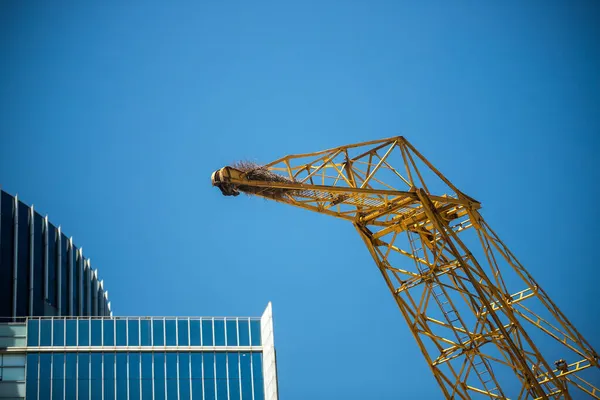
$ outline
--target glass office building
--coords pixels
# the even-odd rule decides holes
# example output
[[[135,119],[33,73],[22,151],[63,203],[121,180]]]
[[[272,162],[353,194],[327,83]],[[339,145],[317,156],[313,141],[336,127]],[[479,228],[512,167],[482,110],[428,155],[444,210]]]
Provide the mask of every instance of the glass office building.
[[[33,316],[111,316],[111,308],[103,282],[99,279],[97,270],[92,270],[90,260],[83,256],[82,249],[74,245],[72,238],[68,237],[45,217],[34,211],[33,206],[29,206],[4,191],[0,191],[0,319]]]
[[[261,317],[113,317],[107,291],[80,247],[75,246],[72,239],[29,206],[4,191],[0,191],[0,399],[67,400],[177,399],[236,400],[278,400],[271,303]]]
[[[29,317],[24,322],[0,323],[0,399],[56,400],[85,399],[112,400],[130,399],[183,400],[187,399],[234,400],[277,400],[277,383],[271,307],[269,303],[262,317],[226,317],[222,318],[186,317]]]

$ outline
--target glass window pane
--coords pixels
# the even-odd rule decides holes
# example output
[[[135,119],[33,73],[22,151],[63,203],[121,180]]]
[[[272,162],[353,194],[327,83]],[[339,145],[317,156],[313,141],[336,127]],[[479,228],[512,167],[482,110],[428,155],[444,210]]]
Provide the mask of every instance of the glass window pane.
[[[227,392],[227,380],[225,379],[217,379],[217,399],[220,400],[226,400],[228,399]]]
[[[70,353],[66,353],[66,359],[65,378],[67,379],[71,379],[75,380],[77,377],[77,354],[72,352]]]
[[[141,353],[141,370],[142,386],[142,399],[152,399],[152,376],[153,360],[152,358],[153,354],[149,352]],[[150,322],[148,321],[141,321],[143,327],[143,322]]]
[[[18,213],[20,222],[18,231],[17,266],[17,277],[27,277],[29,274],[30,240],[29,219],[30,214],[29,209],[26,205],[19,201]],[[29,294],[25,296],[17,296],[16,313],[17,316],[28,316],[28,306]],[[17,293],[28,293],[29,287],[29,279],[25,278],[26,279],[16,279],[16,287]]]
[[[153,397],[153,383],[152,379],[142,379],[142,398],[143,400],[148,399],[152,399]],[[164,398],[164,394],[163,392],[163,396]]]
[[[102,346],[102,320],[98,319],[92,319],[91,322],[91,345],[94,346]]]
[[[189,379],[190,377],[190,353],[184,352],[180,353],[179,354],[179,378],[180,380],[185,379]]]
[[[127,376],[127,353],[116,352],[116,384],[117,400],[123,399],[127,399],[127,394],[128,390],[127,387],[128,383]],[[117,326],[118,329],[118,323]]]
[[[35,353],[29,353],[27,356],[27,362],[26,393],[30,398],[37,399],[38,387],[38,378],[39,358],[39,354]]]
[[[41,328],[40,341],[40,346],[51,346],[52,330],[52,320],[48,319],[43,319],[41,320],[40,321]]]
[[[260,325],[260,321],[258,320],[251,320],[250,325],[251,323],[251,345],[254,346],[260,346],[261,344]]]
[[[217,352],[219,353],[216,353],[216,378],[219,379],[226,379],[227,377],[226,354],[221,352]]]
[[[3,354],[5,355],[1,356],[2,360],[2,365],[6,367],[7,366],[25,366],[25,358],[26,358],[24,354]]]
[[[166,366],[167,388],[167,399],[177,399],[177,353],[166,353]]]
[[[264,399],[263,377],[262,370],[262,353],[258,353],[254,352],[256,353],[252,353],[252,363],[254,379],[254,393],[255,399]]]
[[[115,378],[115,353],[104,353],[104,357],[103,364],[104,374],[103,379],[106,380],[114,380]]]
[[[165,400],[165,353],[156,352],[158,353],[154,353],[154,392],[155,400]]]
[[[86,319],[82,320],[78,320],[78,345],[81,346],[89,346],[90,339],[89,338],[89,323],[90,321]]]
[[[227,353],[227,358],[228,378],[231,379],[237,379],[240,377],[239,370],[239,353],[235,352],[229,352],[231,353]]]
[[[25,369],[22,367],[6,367],[2,368],[2,380],[5,381],[24,381],[25,379]]]
[[[192,382],[192,398],[195,399],[202,399],[203,397],[203,383],[202,379],[193,379]]]
[[[241,352],[239,355],[240,369],[242,389],[242,399],[252,398],[252,381],[251,358],[251,354],[248,352]]]
[[[220,319],[215,319],[214,322],[214,334],[215,346],[224,346],[225,344],[225,325],[224,320]]]
[[[192,379],[202,379],[202,353],[194,352],[190,354],[191,364],[191,375]]]
[[[56,312],[57,303],[58,273],[56,265],[56,260],[57,256],[56,251],[56,228],[52,224],[48,224],[47,235],[47,244],[48,256],[47,260],[48,266],[48,302],[52,307],[54,312]],[[42,393],[41,389],[39,393]]]
[[[73,305],[71,315],[76,316],[80,315],[79,307],[80,301],[79,273],[78,268],[78,248],[75,246],[73,246],[71,251],[72,267],[72,282],[73,294],[72,299]]]
[[[227,346],[236,346],[238,345],[237,336],[237,321],[228,319],[226,322],[227,338]]]
[[[141,390],[140,386],[141,384],[141,380],[139,379],[130,379],[129,382],[129,400],[140,400],[140,396]]]
[[[77,344],[77,320],[71,319],[67,320],[66,321],[66,345],[69,346],[76,346]]]
[[[33,257],[34,261],[34,292],[33,315],[41,316],[42,315],[49,315],[44,310],[45,299],[44,294],[45,289],[44,286],[44,264],[43,260],[44,256],[44,220],[42,216],[36,212],[34,215],[34,235],[33,239],[34,247]]]
[[[119,346],[126,346],[127,344],[127,327],[126,325],[127,321],[123,319],[118,319],[120,320],[116,320],[116,345]]]
[[[91,353],[91,395],[92,393],[91,400],[102,400],[102,353]],[[94,328],[93,320],[92,323],[92,332]]]
[[[156,319],[152,321],[153,325],[153,330],[152,334],[153,344],[155,346],[164,346],[164,321],[162,320]]]
[[[188,320],[186,319],[178,319],[177,322],[178,342],[178,346],[188,346],[189,344],[188,331]]]
[[[90,353],[78,353],[78,379],[83,380],[89,380],[89,363]]]
[[[165,321],[166,341],[166,345],[169,346],[176,346],[177,342],[176,327],[176,320],[170,319],[166,320]]]
[[[141,353],[141,369],[142,367],[141,378],[144,379],[152,379],[153,354],[148,352],[143,352],[145,353]]]
[[[179,379],[179,400],[189,400],[190,398],[190,380],[188,379]]]
[[[131,346],[139,346],[139,320],[135,319],[129,319],[128,322],[128,345]]]
[[[54,353],[52,356],[52,397],[54,398],[63,399],[64,373],[64,367],[65,369],[64,360],[64,354],[60,353]]]
[[[92,353],[91,354],[91,380],[96,380],[101,381],[102,379],[102,353],[94,352]],[[92,390],[94,390],[94,386],[92,386]]]
[[[214,400],[216,395],[216,380],[214,379],[207,379],[209,380],[204,380],[204,393],[205,395],[204,400]]]
[[[203,346],[213,346],[213,331],[212,320],[208,319],[203,319],[202,322],[202,340]]]
[[[37,319],[29,319],[27,323],[27,346],[38,346],[39,344],[39,320]]]
[[[88,300],[90,295],[89,280],[89,275],[90,273],[87,267],[87,261],[84,257],[82,262],[84,266],[82,272],[82,302],[83,316],[87,316],[91,314],[89,310]]]
[[[240,387],[240,380],[238,379],[233,379],[235,380],[230,379],[229,382],[229,400],[241,400]]]
[[[50,398],[51,382],[51,361],[52,357],[51,353],[40,353],[40,365],[39,374],[40,378],[39,385],[39,393],[41,398],[48,399]]]
[[[63,234],[61,234],[61,267],[60,265],[61,271],[61,315],[68,315],[69,307],[68,276],[68,254],[67,250],[68,242],[68,238]]]
[[[178,383],[177,379],[167,379],[167,400],[177,400],[178,398],[178,392],[177,383]]]
[[[249,321],[246,319],[239,319],[238,321],[239,341],[239,345],[242,346],[250,346]]]
[[[140,378],[140,353],[136,352],[129,353],[129,400],[140,400],[140,387],[141,383]],[[137,329],[133,331],[137,333]]]
[[[89,399],[90,386],[89,385],[90,382],[89,378],[90,358],[90,353],[77,353],[78,361],[78,387],[79,399]]]
[[[104,353],[103,367],[104,371],[103,381],[104,385],[104,400],[114,400],[115,396],[115,353]]]
[[[105,319],[104,321],[103,319],[103,345],[106,346],[114,346],[115,339],[114,324],[114,320],[109,319]]]
[[[217,399],[227,399],[227,378],[226,353],[216,353],[215,359],[216,361],[216,369],[217,391]]]
[[[62,353],[53,353],[52,356],[52,362],[53,372],[52,378],[55,379],[64,379],[64,371],[65,365],[64,361],[65,355]]]
[[[53,321],[53,345],[56,346],[64,346],[65,336],[65,320],[63,319],[58,319]]]
[[[261,379],[255,379],[254,382],[254,399],[257,400],[262,400],[265,398],[264,395],[264,391],[263,380]]]
[[[177,353],[170,352],[166,354],[166,370],[167,376],[166,374],[167,379],[176,379],[178,378],[177,373]]]
[[[204,375],[204,379],[213,379],[214,377],[214,371],[215,353],[211,352],[204,352],[203,355]]]
[[[240,391],[239,384],[240,386],[239,363],[239,353],[235,352],[230,352],[232,353],[227,353],[227,363],[229,384],[230,400],[240,400]]]
[[[141,341],[141,346],[151,346],[152,344],[151,329],[151,320],[145,319],[144,319],[140,321]]]
[[[201,345],[200,326],[200,320],[196,319],[191,319],[190,322],[190,345],[193,346],[199,346]]]
[[[77,380],[75,379],[65,379],[65,398],[68,399],[76,399],[77,397]]]
[[[139,352],[131,352],[133,353],[129,353],[129,379],[133,379],[138,380],[140,379],[140,358],[141,356]]]

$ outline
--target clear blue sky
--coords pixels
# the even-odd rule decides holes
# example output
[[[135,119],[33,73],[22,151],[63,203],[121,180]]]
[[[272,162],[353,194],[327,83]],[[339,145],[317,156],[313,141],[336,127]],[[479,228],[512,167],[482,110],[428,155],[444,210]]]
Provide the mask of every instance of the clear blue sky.
[[[436,399],[442,396],[367,252],[352,227],[338,220],[254,198],[225,198],[209,184],[211,171],[238,159],[267,162],[285,154],[314,151],[343,144],[403,134],[464,191],[483,202],[483,215],[596,348],[600,348],[600,315],[596,302],[599,278],[597,260],[599,173],[597,162],[600,128],[600,6],[598,2],[518,1],[492,2],[363,2],[349,1],[247,2],[32,2],[2,1],[0,9],[0,185],[62,226],[101,272],[117,315],[259,315],[269,300],[273,302],[282,399]]]

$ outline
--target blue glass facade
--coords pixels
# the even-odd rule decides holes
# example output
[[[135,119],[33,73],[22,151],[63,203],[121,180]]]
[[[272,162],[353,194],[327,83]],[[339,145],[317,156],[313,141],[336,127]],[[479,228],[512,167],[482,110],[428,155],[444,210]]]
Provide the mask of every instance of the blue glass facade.
[[[82,251],[58,228],[30,207],[4,191],[0,191],[0,318],[35,316],[107,316],[111,314],[109,301],[105,291],[103,282],[98,280],[98,272],[91,269],[90,261],[84,257]]]
[[[0,350],[0,379],[0,398],[44,400],[90,399],[107,400],[135,399],[180,400],[188,399],[233,400],[270,400],[278,397],[266,395],[264,351],[269,347],[262,336],[265,331],[272,338],[272,321],[261,318],[152,317],[97,318],[28,318],[25,323],[11,324],[9,328],[18,342],[6,342],[6,351]],[[9,325],[0,323],[0,334]]]

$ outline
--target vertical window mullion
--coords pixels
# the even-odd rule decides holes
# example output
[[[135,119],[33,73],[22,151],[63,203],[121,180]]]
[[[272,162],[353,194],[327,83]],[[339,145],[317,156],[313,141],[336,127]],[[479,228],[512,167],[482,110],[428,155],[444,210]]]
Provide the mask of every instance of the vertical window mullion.
[[[130,388],[129,360],[130,360],[129,355],[130,354],[129,351],[127,351],[126,356],[126,370],[127,384],[126,382],[127,390],[127,399],[130,399]],[[128,324],[128,319],[126,325],[127,326]],[[127,333],[127,329],[126,327],[126,331]]]
[[[203,318],[198,319],[200,320],[199,327],[200,325],[200,345],[203,346],[204,346],[203,330]]]
[[[141,334],[142,328],[141,321],[142,323],[142,318],[138,318],[138,344],[140,347],[141,350],[142,342],[142,336]],[[141,366],[141,361],[140,364]],[[140,376],[141,378],[141,375]]]
[[[216,352],[214,352],[213,363],[213,369],[214,385],[214,389],[215,397],[219,396],[218,395],[217,375],[216,364],[217,361]],[[213,330],[213,337],[214,335],[214,328]],[[214,323],[214,318],[213,321]]]
[[[239,380],[238,385],[239,383],[239,389],[240,397],[244,398],[243,397],[242,384],[242,380],[241,361],[241,354],[242,353],[238,352],[238,358],[237,356],[238,364],[238,374]]]
[[[105,380],[104,369],[105,361],[104,352],[102,352],[101,355],[101,366],[100,364],[101,372],[101,399],[104,399],[105,385]],[[103,326],[104,324],[102,322],[102,329],[101,327],[102,335],[102,345],[103,343]]]
[[[240,318],[236,317],[236,329],[237,341],[237,345],[240,346],[240,336],[239,329],[240,331],[239,324],[239,319]]]
[[[248,327],[249,341],[249,345],[252,347],[253,342],[252,337],[252,322],[251,318],[248,318]]]
[[[226,380],[227,394],[227,398],[230,399],[230,389],[229,370],[229,361],[228,352],[225,352],[225,364]],[[224,324],[227,325],[227,323]]]
[[[214,346],[216,345],[215,336],[215,319],[213,318],[211,319],[212,323],[212,335],[213,339],[212,344]]]
[[[165,399],[168,399],[167,395],[168,391],[168,387],[167,370],[167,353],[165,350],[164,356],[165,354],[163,366],[164,370],[164,378],[163,376],[164,382],[164,395]],[[165,318],[163,326],[165,326],[164,331],[166,328],[166,320]],[[165,338],[165,347],[166,345],[166,336]]]
[[[139,387],[140,399],[143,399],[143,390],[142,385],[143,379],[142,370],[143,356],[141,351],[140,350],[139,357],[139,375],[138,373],[139,379]],[[141,320],[139,320],[138,323],[138,335],[140,331],[141,333]],[[141,350],[141,340],[138,342],[139,344]]]
[[[255,396],[254,379],[254,373],[253,356],[252,358],[253,352],[249,352],[250,362],[250,376],[252,395],[252,400],[255,400]]]
[[[193,388],[192,384],[193,380],[191,366],[192,361],[191,350],[192,341],[191,338],[191,318],[188,317],[188,349],[189,353],[188,360],[188,370],[189,384],[189,388],[190,398],[193,399]],[[200,326],[201,328],[201,323]]]
[[[155,359],[154,355],[155,355],[154,349],[151,354],[151,367],[152,387],[152,400],[156,399],[155,398],[155,377],[154,373],[155,363]],[[153,318],[151,321],[151,328],[152,330],[153,322]]]

